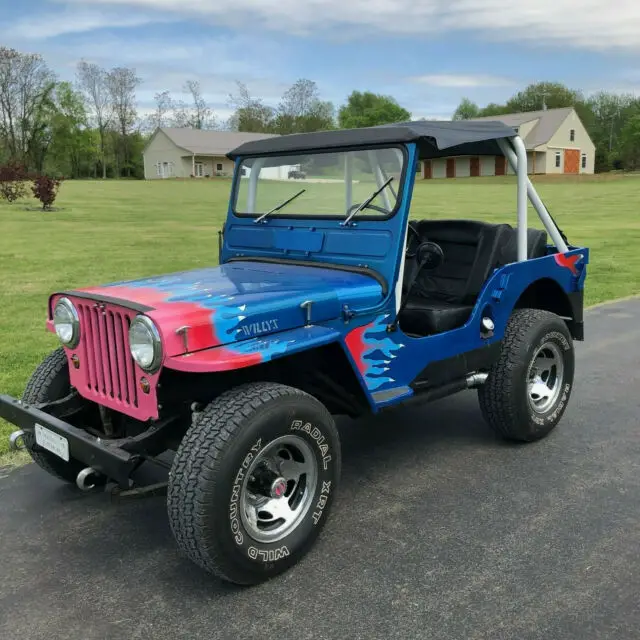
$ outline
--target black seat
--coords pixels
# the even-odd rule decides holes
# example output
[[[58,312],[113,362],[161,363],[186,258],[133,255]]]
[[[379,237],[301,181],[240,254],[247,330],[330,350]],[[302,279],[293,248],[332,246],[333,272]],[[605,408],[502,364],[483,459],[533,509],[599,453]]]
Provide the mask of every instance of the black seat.
[[[435,272],[423,272],[419,274],[400,317],[400,324],[406,332],[421,335],[440,333],[462,326],[470,316],[478,295],[487,279],[495,268],[517,261],[517,230],[506,224],[495,225],[481,222],[464,220],[436,221],[426,220],[413,224],[423,241],[430,240],[440,245],[444,253],[444,262]],[[538,258],[546,255],[547,235],[545,231],[527,229],[528,258]],[[405,268],[404,287],[408,286],[413,279],[416,266],[415,261],[408,260]]]
[[[400,316],[400,324],[404,331],[419,335],[427,335],[447,331],[463,325],[469,317],[476,299],[486,280],[495,267],[509,254],[500,250],[509,241],[513,229],[508,225],[495,225],[482,222],[466,220],[436,221],[427,220],[413,223],[421,238],[437,243],[444,251],[444,261],[435,272],[420,272],[412,288],[406,305]],[[407,264],[405,277],[411,280],[415,264]]]
[[[527,231],[527,246],[528,244],[527,254],[529,259],[544,257],[547,253],[547,242],[548,240],[546,231],[529,228]],[[500,256],[496,266],[502,266],[517,261],[517,230],[511,228],[505,242],[501,245]]]

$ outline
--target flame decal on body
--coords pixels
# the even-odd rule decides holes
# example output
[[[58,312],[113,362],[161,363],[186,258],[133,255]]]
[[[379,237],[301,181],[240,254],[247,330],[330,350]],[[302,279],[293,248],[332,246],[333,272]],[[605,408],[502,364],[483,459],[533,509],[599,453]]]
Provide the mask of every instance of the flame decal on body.
[[[574,276],[578,275],[578,271],[576,265],[577,262],[581,260],[583,256],[579,254],[568,255],[559,253],[554,255],[555,260],[558,265],[565,268],[569,269]]]
[[[140,288],[151,289],[159,294],[158,299],[149,302],[156,302],[160,301],[175,304],[190,305],[194,308],[209,310],[211,314],[211,323],[214,335],[210,346],[213,346],[235,341],[238,336],[240,322],[246,318],[242,311],[246,310],[246,305],[233,306],[234,295],[215,293],[200,288],[198,282],[192,282],[181,280],[173,276],[164,278],[150,279],[141,283]],[[138,287],[137,282],[131,282],[126,285],[134,289]],[[108,285],[104,288],[119,287],[119,282],[114,285]],[[198,343],[195,348],[201,347]]]
[[[395,342],[387,331],[387,321],[389,314],[385,314],[368,324],[350,331],[345,338],[346,345],[354,360],[369,390],[373,391],[386,384],[396,382],[390,374],[392,367],[392,362],[397,356],[397,352],[406,345]]]

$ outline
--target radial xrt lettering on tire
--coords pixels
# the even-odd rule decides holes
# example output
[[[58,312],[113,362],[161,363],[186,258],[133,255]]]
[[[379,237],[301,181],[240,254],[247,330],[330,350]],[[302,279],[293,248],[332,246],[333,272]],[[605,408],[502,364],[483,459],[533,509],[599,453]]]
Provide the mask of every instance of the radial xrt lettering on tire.
[[[340,449],[338,435],[332,417],[321,403],[311,396],[294,388],[272,383],[255,383],[242,386],[225,393],[208,405],[185,435],[176,455],[170,477],[167,501],[170,523],[179,547],[192,560],[205,569],[225,579],[241,584],[255,584],[285,571],[302,557],[314,542],[326,520],[338,484],[340,468]]]
[[[566,409],[573,385],[575,359],[572,338],[565,321],[551,312],[534,309],[517,309],[512,315],[507,326],[499,359],[490,369],[488,379],[478,392],[481,410],[486,420],[493,429],[507,439],[527,442],[537,440],[545,436],[557,425]]]

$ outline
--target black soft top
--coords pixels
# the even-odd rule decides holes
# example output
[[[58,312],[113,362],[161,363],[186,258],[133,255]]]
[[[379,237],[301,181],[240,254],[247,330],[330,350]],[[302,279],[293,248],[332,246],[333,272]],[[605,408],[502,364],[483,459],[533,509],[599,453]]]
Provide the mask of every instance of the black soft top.
[[[371,127],[278,136],[246,142],[227,154],[230,159],[247,156],[280,155],[378,145],[390,145],[414,142],[418,144],[421,159],[460,155],[502,155],[496,140],[515,136],[515,130],[499,121],[415,121]]]

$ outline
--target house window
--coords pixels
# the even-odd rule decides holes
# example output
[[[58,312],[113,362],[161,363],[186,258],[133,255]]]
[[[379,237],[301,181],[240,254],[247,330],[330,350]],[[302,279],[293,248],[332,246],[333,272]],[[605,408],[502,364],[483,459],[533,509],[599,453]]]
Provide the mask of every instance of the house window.
[[[572,129],[570,131],[570,141],[573,142],[575,141],[575,131],[576,130]]]
[[[223,169],[223,164],[221,163],[217,163],[216,166],[216,170],[218,171],[222,171]]]
[[[203,177],[204,173],[204,167],[202,162],[196,162],[194,165],[194,173],[195,177]]]
[[[555,164],[556,168],[560,168],[561,166],[561,152],[557,151],[555,155]]]
[[[587,158],[586,154],[582,154],[581,159],[581,165],[582,169],[586,169],[587,165]]]

